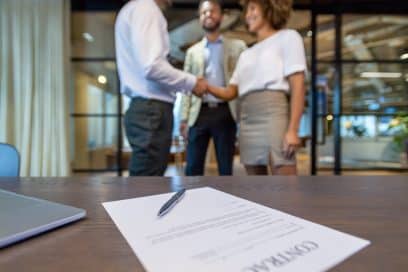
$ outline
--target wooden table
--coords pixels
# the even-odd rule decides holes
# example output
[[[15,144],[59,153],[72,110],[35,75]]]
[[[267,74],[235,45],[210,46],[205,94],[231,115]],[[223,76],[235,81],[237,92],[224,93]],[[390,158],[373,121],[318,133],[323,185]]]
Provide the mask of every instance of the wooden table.
[[[190,188],[205,186],[210,186],[264,205],[370,240],[372,244],[336,267],[331,271],[408,271],[408,181],[406,177],[375,176],[377,177],[217,177],[135,178],[95,178],[91,177],[53,178],[32,178],[10,179],[0,178],[0,188],[31,196],[42,198],[87,209],[88,215],[86,219],[0,250],[0,271],[145,271],[138,260],[101,205],[102,202],[164,193],[176,190],[183,186]]]

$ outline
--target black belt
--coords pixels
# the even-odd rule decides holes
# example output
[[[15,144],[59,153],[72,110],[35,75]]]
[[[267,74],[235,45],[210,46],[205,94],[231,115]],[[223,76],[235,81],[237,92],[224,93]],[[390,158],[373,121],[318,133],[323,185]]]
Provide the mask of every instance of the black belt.
[[[155,99],[146,98],[136,96],[138,97],[132,97],[131,100],[132,104],[133,102],[137,102],[139,101],[148,103],[164,105],[164,106],[173,108],[174,104],[166,101],[163,101]]]
[[[203,107],[214,108],[225,106],[228,106],[228,102],[203,102],[202,105]]]

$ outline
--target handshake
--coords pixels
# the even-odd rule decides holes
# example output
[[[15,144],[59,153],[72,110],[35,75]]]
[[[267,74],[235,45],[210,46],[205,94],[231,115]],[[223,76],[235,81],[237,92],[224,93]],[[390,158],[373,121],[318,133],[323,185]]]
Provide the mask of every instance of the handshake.
[[[198,77],[197,80],[196,84],[192,91],[195,96],[201,97],[208,92],[208,84],[207,80],[201,77]]]

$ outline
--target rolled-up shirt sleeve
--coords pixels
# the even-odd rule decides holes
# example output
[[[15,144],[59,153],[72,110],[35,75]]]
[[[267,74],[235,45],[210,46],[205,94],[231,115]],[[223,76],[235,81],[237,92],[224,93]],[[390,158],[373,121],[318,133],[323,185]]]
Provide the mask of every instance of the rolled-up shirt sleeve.
[[[158,13],[153,8],[142,12],[135,12],[131,15],[130,22],[130,32],[132,44],[132,51],[135,58],[143,69],[144,76],[147,80],[154,81],[164,86],[169,89],[179,91],[185,94],[190,94],[196,83],[196,77],[190,74],[175,68],[168,62],[167,55],[169,52],[169,39],[167,29],[167,24],[162,14]]]
[[[299,72],[303,72],[307,73],[306,59],[305,54],[305,50],[302,38],[299,33],[294,30],[290,30],[286,38],[287,38],[283,50],[284,74],[286,77],[294,73]]]

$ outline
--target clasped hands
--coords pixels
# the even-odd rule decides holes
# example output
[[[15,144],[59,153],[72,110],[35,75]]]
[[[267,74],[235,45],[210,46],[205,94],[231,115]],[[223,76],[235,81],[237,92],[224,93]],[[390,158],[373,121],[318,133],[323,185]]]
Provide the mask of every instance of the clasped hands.
[[[197,80],[196,84],[192,91],[193,91],[193,94],[199,97],[201,97],[208,92],[208,83],[206,79],[202,77],[198,77]]]

